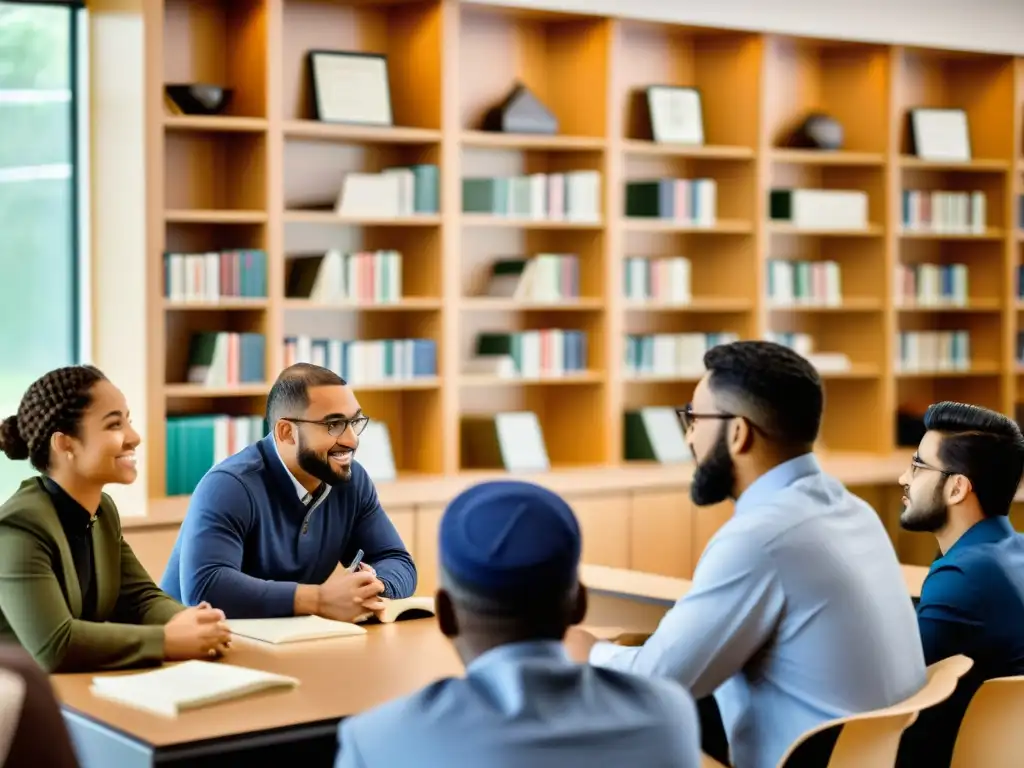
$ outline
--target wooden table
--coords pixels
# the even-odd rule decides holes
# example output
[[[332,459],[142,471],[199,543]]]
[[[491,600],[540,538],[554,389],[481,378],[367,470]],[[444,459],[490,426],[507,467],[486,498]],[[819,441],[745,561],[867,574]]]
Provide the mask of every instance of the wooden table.
[[[435,620],[429,618],[368,627],[367,635],[276,646],[237,637],[231,653],[222,662],[295,676],[301,683],[291,691],[272,691],[185,713],[172,720],[95,697],[88,691],[93,674],[64,674],[51,677],[84,768],[135,768],[172,765],[204,766],[250,766],[253,760],[266,760],[275,750],[295,768],[331,767],[336,749],[336,728],[339,720],[414,691],[442,677],[462,674],[463,666],[449,641],[440,633]]]
[[[689,580],[609,567],[583,564],[580,568],[580,578],[588,593],[588,609],[586,620],[587,624],[621,626],[642,632],[653,632],[668,609],[691,588],[692,584]],[[929,569],[922,566],[902,565],[905,584],[912,599],[920,596],[921,587]]]

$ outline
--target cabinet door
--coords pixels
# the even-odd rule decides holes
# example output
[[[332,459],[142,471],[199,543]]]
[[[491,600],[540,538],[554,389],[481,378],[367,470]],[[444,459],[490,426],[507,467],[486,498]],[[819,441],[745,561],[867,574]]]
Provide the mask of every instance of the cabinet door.
[[[437,588],[438,568],[437,556],[438,550],[438,534],[441,517],[445,507],[441,504],[436,505],[424,505],[416,507],[416,519],[414,545],[412,551],[418,575],[417,595],[433,595]]]
[[[720,527],[731,518],[733,511],[733,501],[727,501],[719,504],[703,507],[692,506],[693,536],[692,563],[695,568],[707,544]]]
[[[678,578],[690,578],[693,569],[692,538],[692,506],[686,488],[658,491],[640,491],[632,494],[630,519],[631,524],[629,569]]]
[[[155,583],[159,584],[176,541],[179,529],[178,525],[129,528],[123,530],[123,537],[132,549],[135,555]]]
[[[629,568],[629,537],[630,495],[624,492],[606,494],[599,496],[574,496],[566,498],[577,516],[581,531],[583,542],[582,562],[591,564],[622,568]]]

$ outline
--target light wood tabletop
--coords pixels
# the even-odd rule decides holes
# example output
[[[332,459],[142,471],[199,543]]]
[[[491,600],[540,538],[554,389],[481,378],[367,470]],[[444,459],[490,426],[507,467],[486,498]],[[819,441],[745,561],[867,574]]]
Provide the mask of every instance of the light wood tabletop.
[[[434,618],[427,618],[367,627],[365,635],[276,646],[236,637],[230,653],[221,662],[293,676],[301,683],[292,690],[266,692],[192,711],[170,720],[93,696],[89,689],[94,674],[58,674],[50,677],[58,697],[64,706],[157,748],[342,718],[415,691],[442,677],[462,674],[464,668],[449,640],[442,635]]]
[[[690,589],[692,582],[686,579],[669,577],[618,568],[587,564],[582,564],[580,568],[580,579],[590,592],[601,594],[608,594],[648,601],[673,603]],[[924,580],[929,570],[927,566],[902,565],[903,578],[911,597],[919,597]]]

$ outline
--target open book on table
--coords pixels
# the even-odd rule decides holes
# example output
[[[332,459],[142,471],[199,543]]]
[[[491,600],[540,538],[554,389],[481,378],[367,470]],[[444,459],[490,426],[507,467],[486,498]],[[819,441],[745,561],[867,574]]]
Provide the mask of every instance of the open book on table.
[[[172,718],[184,711],[238,698],[265,690],[276,688],[291,688],[299,685],[299,680],[291,677],[223,663],[194,660],[163,667],[157,670],[134,674],[93,677],[91,692],[96,696],[159,715]]]
[[[382,599],[386,607],[378,614],[372,614],[360,622],[369,624],[376,623],[392,623],[398,620],[421,618],[435,615],[435,602],[432,596],[414,596],[398,599]]]
[[[413,596],[408,598],[384,601],[386,606],[379,616],[371,614],[352,623],[333,620],[317,616],[306,616],[260,619],[233,619],[228,621],[231,632],[236,635],[273,644],[280,644],[350,636],[365,635],[367,630],[360,623],[392,623],[396,620],[434,615],[434,601],[432,597]]]

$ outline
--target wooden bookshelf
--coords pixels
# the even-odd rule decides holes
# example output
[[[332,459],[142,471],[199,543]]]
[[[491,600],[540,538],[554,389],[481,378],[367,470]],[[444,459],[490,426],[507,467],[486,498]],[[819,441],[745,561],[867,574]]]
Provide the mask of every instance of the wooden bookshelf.
[[[146,423],[151,498],[166,496],[164,434],[167,415],[200,413],[261,414],[270,383],[282,367],[284,337],[303,333],[364,340],[426,338],[437,343],[437,375],[420,380],[353,383],[366,413],[388,424],[400,478],[461,478],[460,421],[467,416],[516,409],[536,411],[554,471],[623,472],[622,412],[650,405],[681,405],[691,398],[695,375],[650,377],[626,375],[626,335],[656,333],[807,334],[820,351],[846,353],[852,367],[823,375],[828,402],[822,438],[829,452],[889,457],[897,450],[894,411],[946,398],[967,400],[1013,413],[1024,386],[1016,339],[1024,316],[1016,276],[1024,255],[1019,199],[1024,192],[1024,59],[690,27],[443,0],[376,2],[308,0],[155,0],[146,7],[149,106],[149,368],[154,379]],[[595,221],[534,220],[461,211],[463,177],[576,171],[600,172],[601,216]],[[395,128],[324,124],[313,119],[305,59],[312,48],[387,54]],[[294,256],[333,248],[402,253],[403,295],[391,304],[327,303],[286,296],[286,276]],[[584,331],[589,348],[586,369],[563,377],[511,380],[463,372],[479,333],[547,328]],[[324,208],[345,173],[418,163],[440,167],[439,212],[401,218],[341,217]],[[173,301],[164,297],[162,254],[257,248],[267,253],[267,298]],[[575,254],[579,260],[580,298],[556,302],[522,302],[481,296],[489,265],[500,256],[539,253]],[[260,333],[266,337],[266,381],[209,389],[185,383],[188,340],[197,331]],[[712,178],[717,184],[716,220],[709,226],[625,216],[625,183],[648,178]],[[864,191],[870,226],[855,231],[799,228],[769,220],[768,190],[793,186]],[[925,162],[910,155],[906,112],[917,106],[960,107],[968,112],[974,161],[960,164]],[[702,94],[705,140],[702,146],[665,146],[652,142],[640,92],[649,85],[696,86]],[[985,192],[985,228],[973,234],[907,230],[903,225],[903,190]],[[777,307],[768,295],[767,262],[773,259],[838,263],[843,300],[835,305]],[[681,306],[625,298],[624,259],[686,256],[692,264],[692,302]],[[898,367],[899,332],[969,330],[972,364],[968,370],[910,372]],[[554,137],[483,132],[482,118],[520,80],[557,114],[561,131]],[[967,264],[969,300],[964,306],[932,306],[897,298],[897,266]],[[213,81],[235,89],[225,116],[171,116],[161,102],[164,82]],[[792,131],[813,110],[838,118],[846,133],[842,150],[829,153],[791,146]]]

